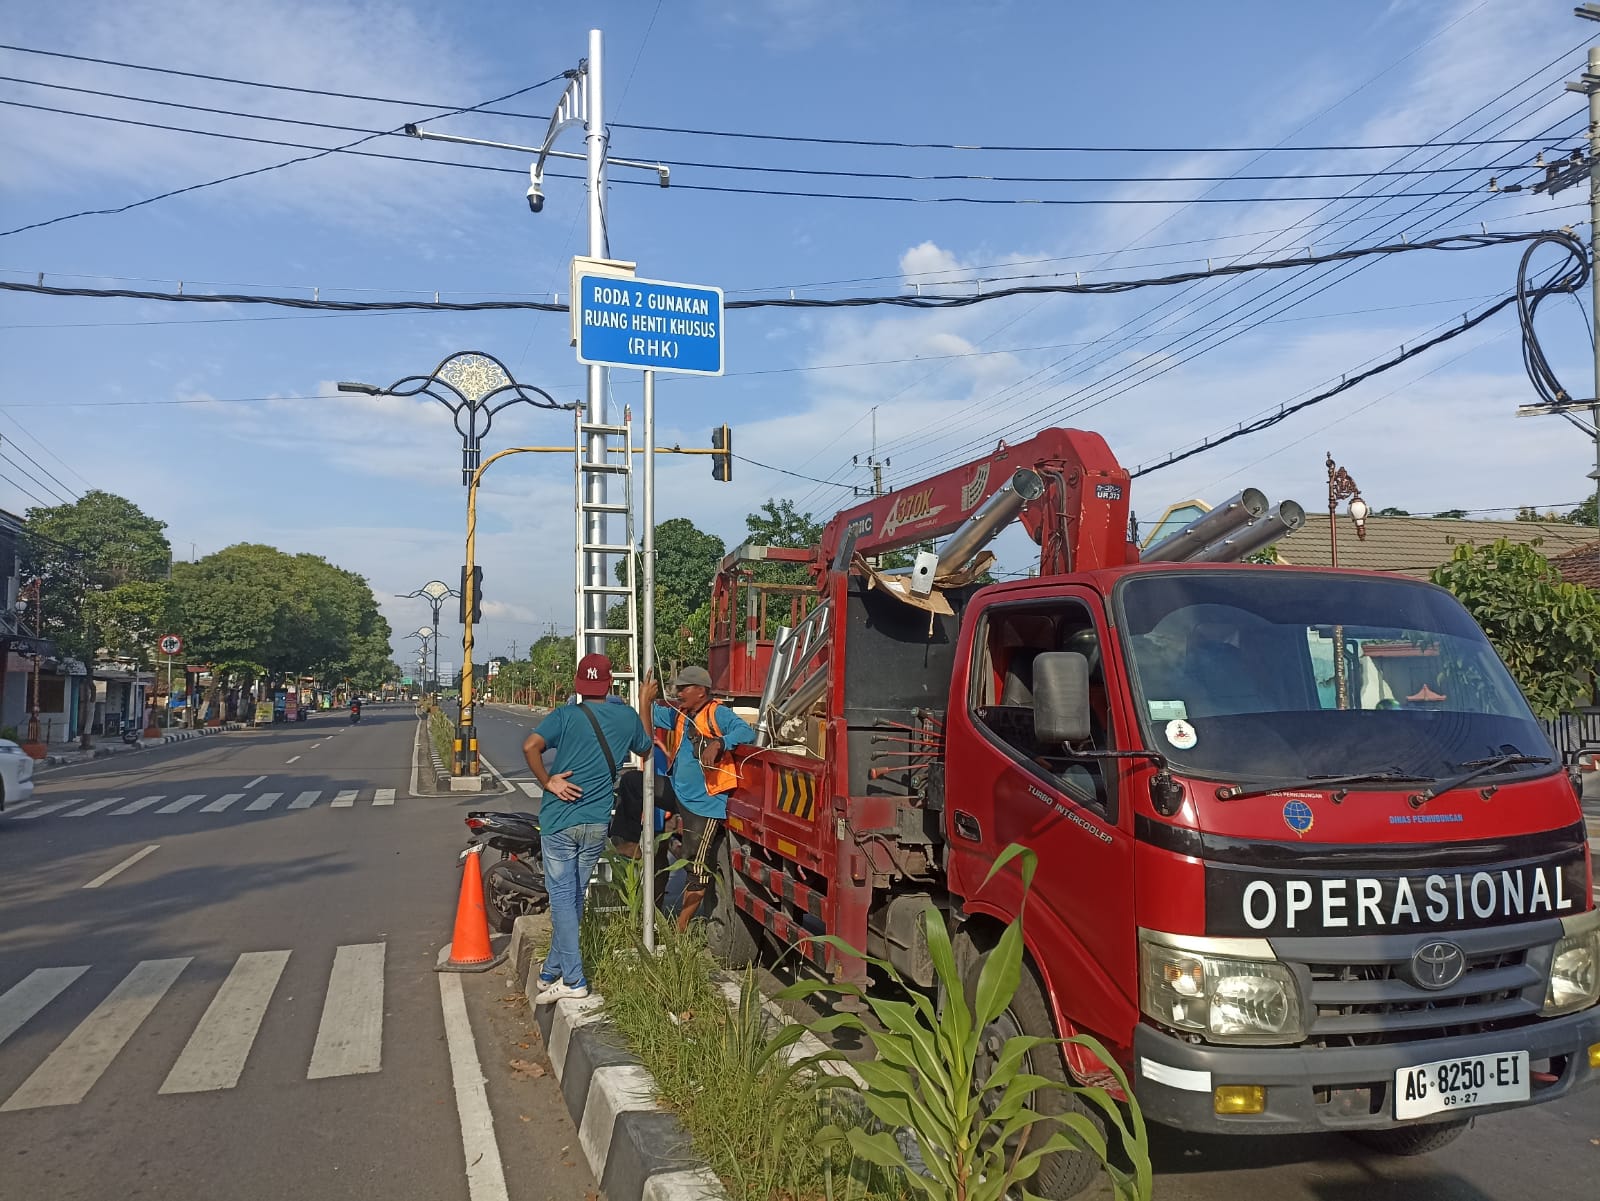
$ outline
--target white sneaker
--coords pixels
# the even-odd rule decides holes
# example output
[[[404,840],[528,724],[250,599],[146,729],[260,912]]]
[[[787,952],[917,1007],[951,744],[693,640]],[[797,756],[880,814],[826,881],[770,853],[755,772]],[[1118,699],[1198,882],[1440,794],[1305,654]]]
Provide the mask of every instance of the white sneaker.
[[[546,1005],[565,999],[583,999],[589,997],[590,991],[587,985],[575,987],[569,985],[563,980],[558,980],[545,986],[534,998],[534,1005]]]

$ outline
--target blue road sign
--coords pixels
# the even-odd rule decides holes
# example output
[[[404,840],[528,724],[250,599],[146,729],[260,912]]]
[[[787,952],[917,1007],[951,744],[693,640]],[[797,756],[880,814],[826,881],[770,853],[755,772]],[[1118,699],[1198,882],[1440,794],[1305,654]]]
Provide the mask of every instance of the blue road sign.
[[[724,369],[722,289],[712,287],[600,275],[578,275],[576,298],[578,306],[578,360],[586,364],[700,375],[721,375]]]

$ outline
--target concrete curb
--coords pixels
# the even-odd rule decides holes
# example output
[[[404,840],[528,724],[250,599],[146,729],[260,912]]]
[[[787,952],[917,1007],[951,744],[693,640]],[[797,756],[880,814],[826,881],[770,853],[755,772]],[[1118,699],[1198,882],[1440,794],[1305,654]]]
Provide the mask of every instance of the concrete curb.
[[[708,1164],[695,1154],[689,1137],[675,1115],[658,1107],[654,1079],[602,1021],[603,998],[592,996],[533,1008],[555,1076],[579,1134],[579,1141],[594,1176],[609,1201],[728,1201],[726,1192]],[[531,949],[541,919],[525,918],[515,921],[509,958],[524,987],[531,1008],[539,988]]]
[[[71,765],[135,751],[160,747],[165,745],[249,728],[244,723],[230,722],[218,727],[204,727],[199,729],[168,731],[158,739],[141,739],[135,744],[102,744],[94,747],[89,751],[70,751],[47,755],[36,765],[36,771],[41,767],[57,767]]]

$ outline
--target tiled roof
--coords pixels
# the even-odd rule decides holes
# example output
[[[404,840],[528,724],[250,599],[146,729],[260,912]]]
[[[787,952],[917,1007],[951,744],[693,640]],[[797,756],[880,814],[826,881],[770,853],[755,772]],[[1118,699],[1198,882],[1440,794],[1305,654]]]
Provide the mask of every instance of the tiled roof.
[[[1592,589],[1600,590],[1600,541],[1592,541],[1552,557],[1552,562],[1568,582],[1583,584]]]
[[[1337,531],[1339,567],[1391,571],[1425,579],[1434,568],[1448,561],[1459,545],[1485,546],[1502,537],[1517,544],[1543,540],[1537,549],[1550,559],[1594,542],[1594,528],[1555,523],[1384,516],[1368,516],[1365,539],[1358,539],[1353,523],[1341,512]],[[1329,519],[1325,513],[1307,514],[1305,526],[1275,544],[1281,561],[1299,566],[1330,566]],[[1589,561],[1600,567],[1593,553]]]

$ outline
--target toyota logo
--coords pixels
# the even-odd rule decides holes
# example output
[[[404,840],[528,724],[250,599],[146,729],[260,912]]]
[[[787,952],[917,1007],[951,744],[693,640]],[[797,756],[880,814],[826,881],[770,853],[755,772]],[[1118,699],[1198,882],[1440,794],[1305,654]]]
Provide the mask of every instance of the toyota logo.
[[[1453,943],[1445,941],[1431,941],[1418,948],[1411,958],[1409,975],[1412,983],[1426,990],[1440,990],[1448,988],[1460,979],[1466,968],[1466,957],[1461,948]]]

